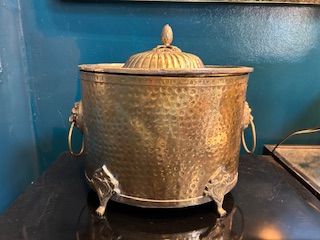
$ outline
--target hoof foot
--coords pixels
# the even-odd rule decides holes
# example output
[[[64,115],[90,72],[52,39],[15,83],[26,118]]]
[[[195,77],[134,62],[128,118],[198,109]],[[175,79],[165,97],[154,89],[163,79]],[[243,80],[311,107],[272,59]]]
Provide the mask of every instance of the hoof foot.
[[[96,213],[101,217],[104,215],[106,208],[102,206],[100,206],[96,209]]]
[[[226,211],[221,207],[218,207],[218,212],[220,216],[221,217],[222,217],[226,215]]]

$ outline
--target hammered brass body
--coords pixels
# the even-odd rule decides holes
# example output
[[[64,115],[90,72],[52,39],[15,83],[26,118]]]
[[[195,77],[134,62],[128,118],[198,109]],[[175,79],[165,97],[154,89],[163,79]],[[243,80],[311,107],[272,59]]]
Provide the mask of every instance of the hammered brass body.
[[[90,179],[95,171],[104,164],[118,181],[121,194],[114,195],[114,199],[125,203],[146,207],[167,207],[188,206],[210,201],[209,197],[204,196],[204,190],[214,171],[222,167],[227,175],[235,180],[224,194],[231,190],[236,181],[238,169],[238,160],[248,74],[235,76],[183,77],[143,76],[87,72],[81,70],[83,115],[83,129],[85,140],[86,174]]]
[[[245,99],[248,76],[253,69],[249,67],[204,65],[198,56],[185,52],[173,45],[173,31],[169,25],[164,25],[162,33],[162,44],[148,51],[135,54],[123,64],[92,64],[80,65],[83,99],[76,103],[69,119],[71,124],[68,136],[68,146],[73,155],[85,154],[86,160],[86,177],[89,184],[98,194],[100,205],[96,211],[100,216],[105,213],[108,200],[112,198],[117,201],[144,207],[184,207],[203,203],[214,200],[220,217],[227,213],[222,206],[224,197],[236,184],[238,177],[238,159],[241,138],[246,152],[253,153],[256,144],[254,123],[250,108]],[[74,126],[80,128],[85,136],[81,150],[76,154],[72,149],[72,133]],[[254,140],[251,152],[247,147],[243,131],[250,123]]]

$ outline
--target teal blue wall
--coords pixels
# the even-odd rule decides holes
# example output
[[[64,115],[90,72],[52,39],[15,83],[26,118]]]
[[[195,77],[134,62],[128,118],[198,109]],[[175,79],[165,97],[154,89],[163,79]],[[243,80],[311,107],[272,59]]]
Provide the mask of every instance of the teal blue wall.
[[[30,139],[35,135],[39,169],[43,171],[66,147],[66,138],[68,126],[67,118],[74,102],[80,98],[80,86],[77,65],[81,63],[116,62],[123,62],[133,53],[152,48],[159,43],[159,36],[163,24],[170,23],[174,30],[175,36],[174,44],[186,51],[196,53],[208,64],[248,65],[256,68],[249,81],[248,99],[252,107],[257,127],[259,148],[260,153],[262,144],[276,142],[288,132],[302,127],[311,127],[320,123],[320,8],[315,6],[218,4],[154,3],[134,3],[99,1],[53,0],[30,0],[20,1],[24,48],[27,72],[15,79],[26,83],[30,89],[26,96],[26,106],[18,107],[28,115],[31,107],[33,121],[32,125],[28,122],[26,126],[33,130]],[[296,142],[320,143],[319,136],[295,139]],[[12,199],[11,195],[5,196],[1,188],[1,201]],[[5,157],[4,165],[11,161],[10,157]],[[26,169],[24,174],[29,174],[32,170]],[[6,174],[14,174],[12,169]],[[16,94],[12,98],[19,99]]]
[[[31,109],[30,106],[30,91],[23,37],[20,14],[19,2],[15,0],[1,0],[0,3],[0,211],[7,207],[10,202],[18,196],[21,192],[38,174],[38,163]]]

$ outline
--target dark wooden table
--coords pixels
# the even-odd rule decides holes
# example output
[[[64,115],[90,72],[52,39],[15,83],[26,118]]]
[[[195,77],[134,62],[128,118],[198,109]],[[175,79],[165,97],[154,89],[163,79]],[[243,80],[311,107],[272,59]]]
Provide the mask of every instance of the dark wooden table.
[[[142,209],[111,202],[107,208],[108,216],[103,219],[99,219],[92,213],[97,204],[96,195],[87,188],[83,173],[83,163],[82,159],[75,159],[66,153],[61,155],[53,165],[34,183],[30,186],[0,218],[0,239],[11,240],[19,239],[38,240],[89,239],[135,239],[139,240],[178,239],[225,239],[320,239],[320,204],[319,200],[275,161],[271,156],[244,156],[240,158],[239,179],[237,186],[226,197],[224,205],[228,212],[226,217],[217,219],[214,203],[191,208],[166,210],[162,209]]]

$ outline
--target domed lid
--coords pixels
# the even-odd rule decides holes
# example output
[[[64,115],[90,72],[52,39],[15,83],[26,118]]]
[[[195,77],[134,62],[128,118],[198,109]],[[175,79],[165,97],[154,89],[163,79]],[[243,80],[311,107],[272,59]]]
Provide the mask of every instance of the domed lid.
[[[163,27],[161,40],[163,44],[158,46],[151,50],[144,52],[139,53],[131,56],[123,66],[123,68],[149,69],[193,69],[204,68],[204,64],[200,58],[194,54],[183,52],[178,48],[172,45],[173,37],[173,32],[171,27],[168,24]]]
[[[87,64],[79,65],[81,71],[86,72],[113,74],[135,75],[148,76],[166,76],[189,77],[225,76],[231,76],[247,74],[253,71],[254,68],[238,66],[228,66],[204,65],[201,59],[197,56],[193,54],[184,52],[171,44],[173,40],[173,33],[171,27],[168,25],[164,25],[162,33],[162,44],[149,51],[136,54],[130,57],[125,64],[121,63],[111,63]]]

